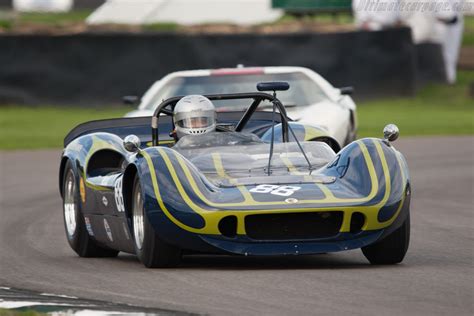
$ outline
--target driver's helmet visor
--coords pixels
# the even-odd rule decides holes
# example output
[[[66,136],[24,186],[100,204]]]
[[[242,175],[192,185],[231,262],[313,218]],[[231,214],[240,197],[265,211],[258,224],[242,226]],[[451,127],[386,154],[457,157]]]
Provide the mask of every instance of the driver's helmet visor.
[[[212,126],[214,122],[213,118],[207,117],[193,117],[189,118],[185,118],[176,122],[176,125],[183,128],[204,128]]]

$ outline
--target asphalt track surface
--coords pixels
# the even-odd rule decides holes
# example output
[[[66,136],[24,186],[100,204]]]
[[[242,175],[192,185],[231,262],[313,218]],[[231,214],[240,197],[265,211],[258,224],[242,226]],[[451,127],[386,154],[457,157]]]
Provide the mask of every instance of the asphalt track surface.
[[[106,259],[85,259],[77,257],[67,244],[62,221],[62,211],[57,182],[60,151],[0,152],[1,201],[0,222],[0,285],[143,306],[206,314],[291,315],[323,314],[390,315],[398,314],[435,315],[474,315],[474,269],[473,265],[474,231],[473,187],[474,179],[474,137],[403,138],[394,145],[406,154],[412,177],[412,237],[409,251],[403,263],[395,266],[370,266],[359,250],[340,253],[300,257],[264,258],[217,256],[186,257],[181,268],[164,270],[150,270],[143,267],[132,255],[120,254],[118,258]]]

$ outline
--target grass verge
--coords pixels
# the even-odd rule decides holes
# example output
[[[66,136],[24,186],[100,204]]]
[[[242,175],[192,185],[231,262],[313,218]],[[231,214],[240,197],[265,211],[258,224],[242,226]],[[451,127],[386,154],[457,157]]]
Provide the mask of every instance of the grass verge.
[[[407,136],[430,135],[474,135],[474,101],[469,95],[469,85],[474,82],[474,72],[463,71],[458,74],[458,83],[452,86],[446,85],[432,85],[422,89],[414,98],[394,98],[358,103],[359,137],[380,137],[384,126],[389,123],[395,123],[400,127],[401,137]],[[123,116],[131,108],[121,107],[105,107],[101,109],[90,109],[63,107],[40,107],[4,106],[0,109],[0,149],[23,149],[60,148],[64,137],[73,127],[80,123],[91,120]]]
[[[474,46],[474,16],[465,16],[463,35],[462,46]]]
[[[400,129],[401,136],[435,135],[474,135],[474,99],[469,94],[469,85],[474,84],[474,72],[463,71],[458,73],[458,81],[456,85],[431,85],[424,88],[414,98],[397,98],[378,100],[358,103],[359,137],[380,136],[384,126],[389,123],[396,123]]]
[[[24,310],[16,310],[6,309],[0,308],[0,316],[45,316],[48,314],[43,313],[28,309]]]
[[[84,21],[92,12],[92,10],[75,10],[63,13],[37,12],[25,13],[7,12],[3,14],[3,18],[1,20],[21,25],[25,24],[34,25],[55,25],[79,23]]]
[[[92,120],[110,118],[122,117],[130,108],[121,107],[117,108],[108,107],[101,109],[89,109],[65,107],[54,107],[50,106],[42,107],[4,106],[0,108],[0,149],[29,149],[52,148],[61,148],[63,140],[67,133],[75,126],[80,123]]]

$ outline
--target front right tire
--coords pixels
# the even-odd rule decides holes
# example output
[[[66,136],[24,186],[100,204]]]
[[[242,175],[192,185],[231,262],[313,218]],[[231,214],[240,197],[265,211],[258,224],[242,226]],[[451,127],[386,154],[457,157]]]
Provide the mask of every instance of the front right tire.
[[[134,182],[133,189],[132,212],[132,229],[134,240],[136,253],[140,261],[148,268],[170,268],[178,266],[181,258],[181,251],[178,247],[168,244],[159,238],[149,220],[144,208],[144,202],[142,190],[138,176],[136,176]]]

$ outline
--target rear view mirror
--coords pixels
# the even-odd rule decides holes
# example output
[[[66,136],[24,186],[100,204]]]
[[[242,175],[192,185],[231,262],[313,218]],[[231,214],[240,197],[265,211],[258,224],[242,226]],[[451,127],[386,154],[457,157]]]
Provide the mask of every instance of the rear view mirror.
[[[123,141],[123,145],[125,149],[129,152],[133,152],[131,153],[137,152],[140,150],[141,142],[138,136],[132,134],[127,136],[126,136]]]
[[[129,105],[136,105],[136,102],[137,104],[139,98],[137,97],[139,96],[124,96],[122,99],[123,103]]]
[[[395,141],[399,136],[399,128],[394,124],[387,124],[383,130],[384,138],[386,141],[391,142]]]
[[[347,86],[349,87],[343,87],[339,88],[341,95],[352,95],[354,91],[354,88],[351,86]]]
[[[289,89],[290,87],[289,83],[287,82],[262,82],[257,84],[257,90],[260,91],[285,91]]]

